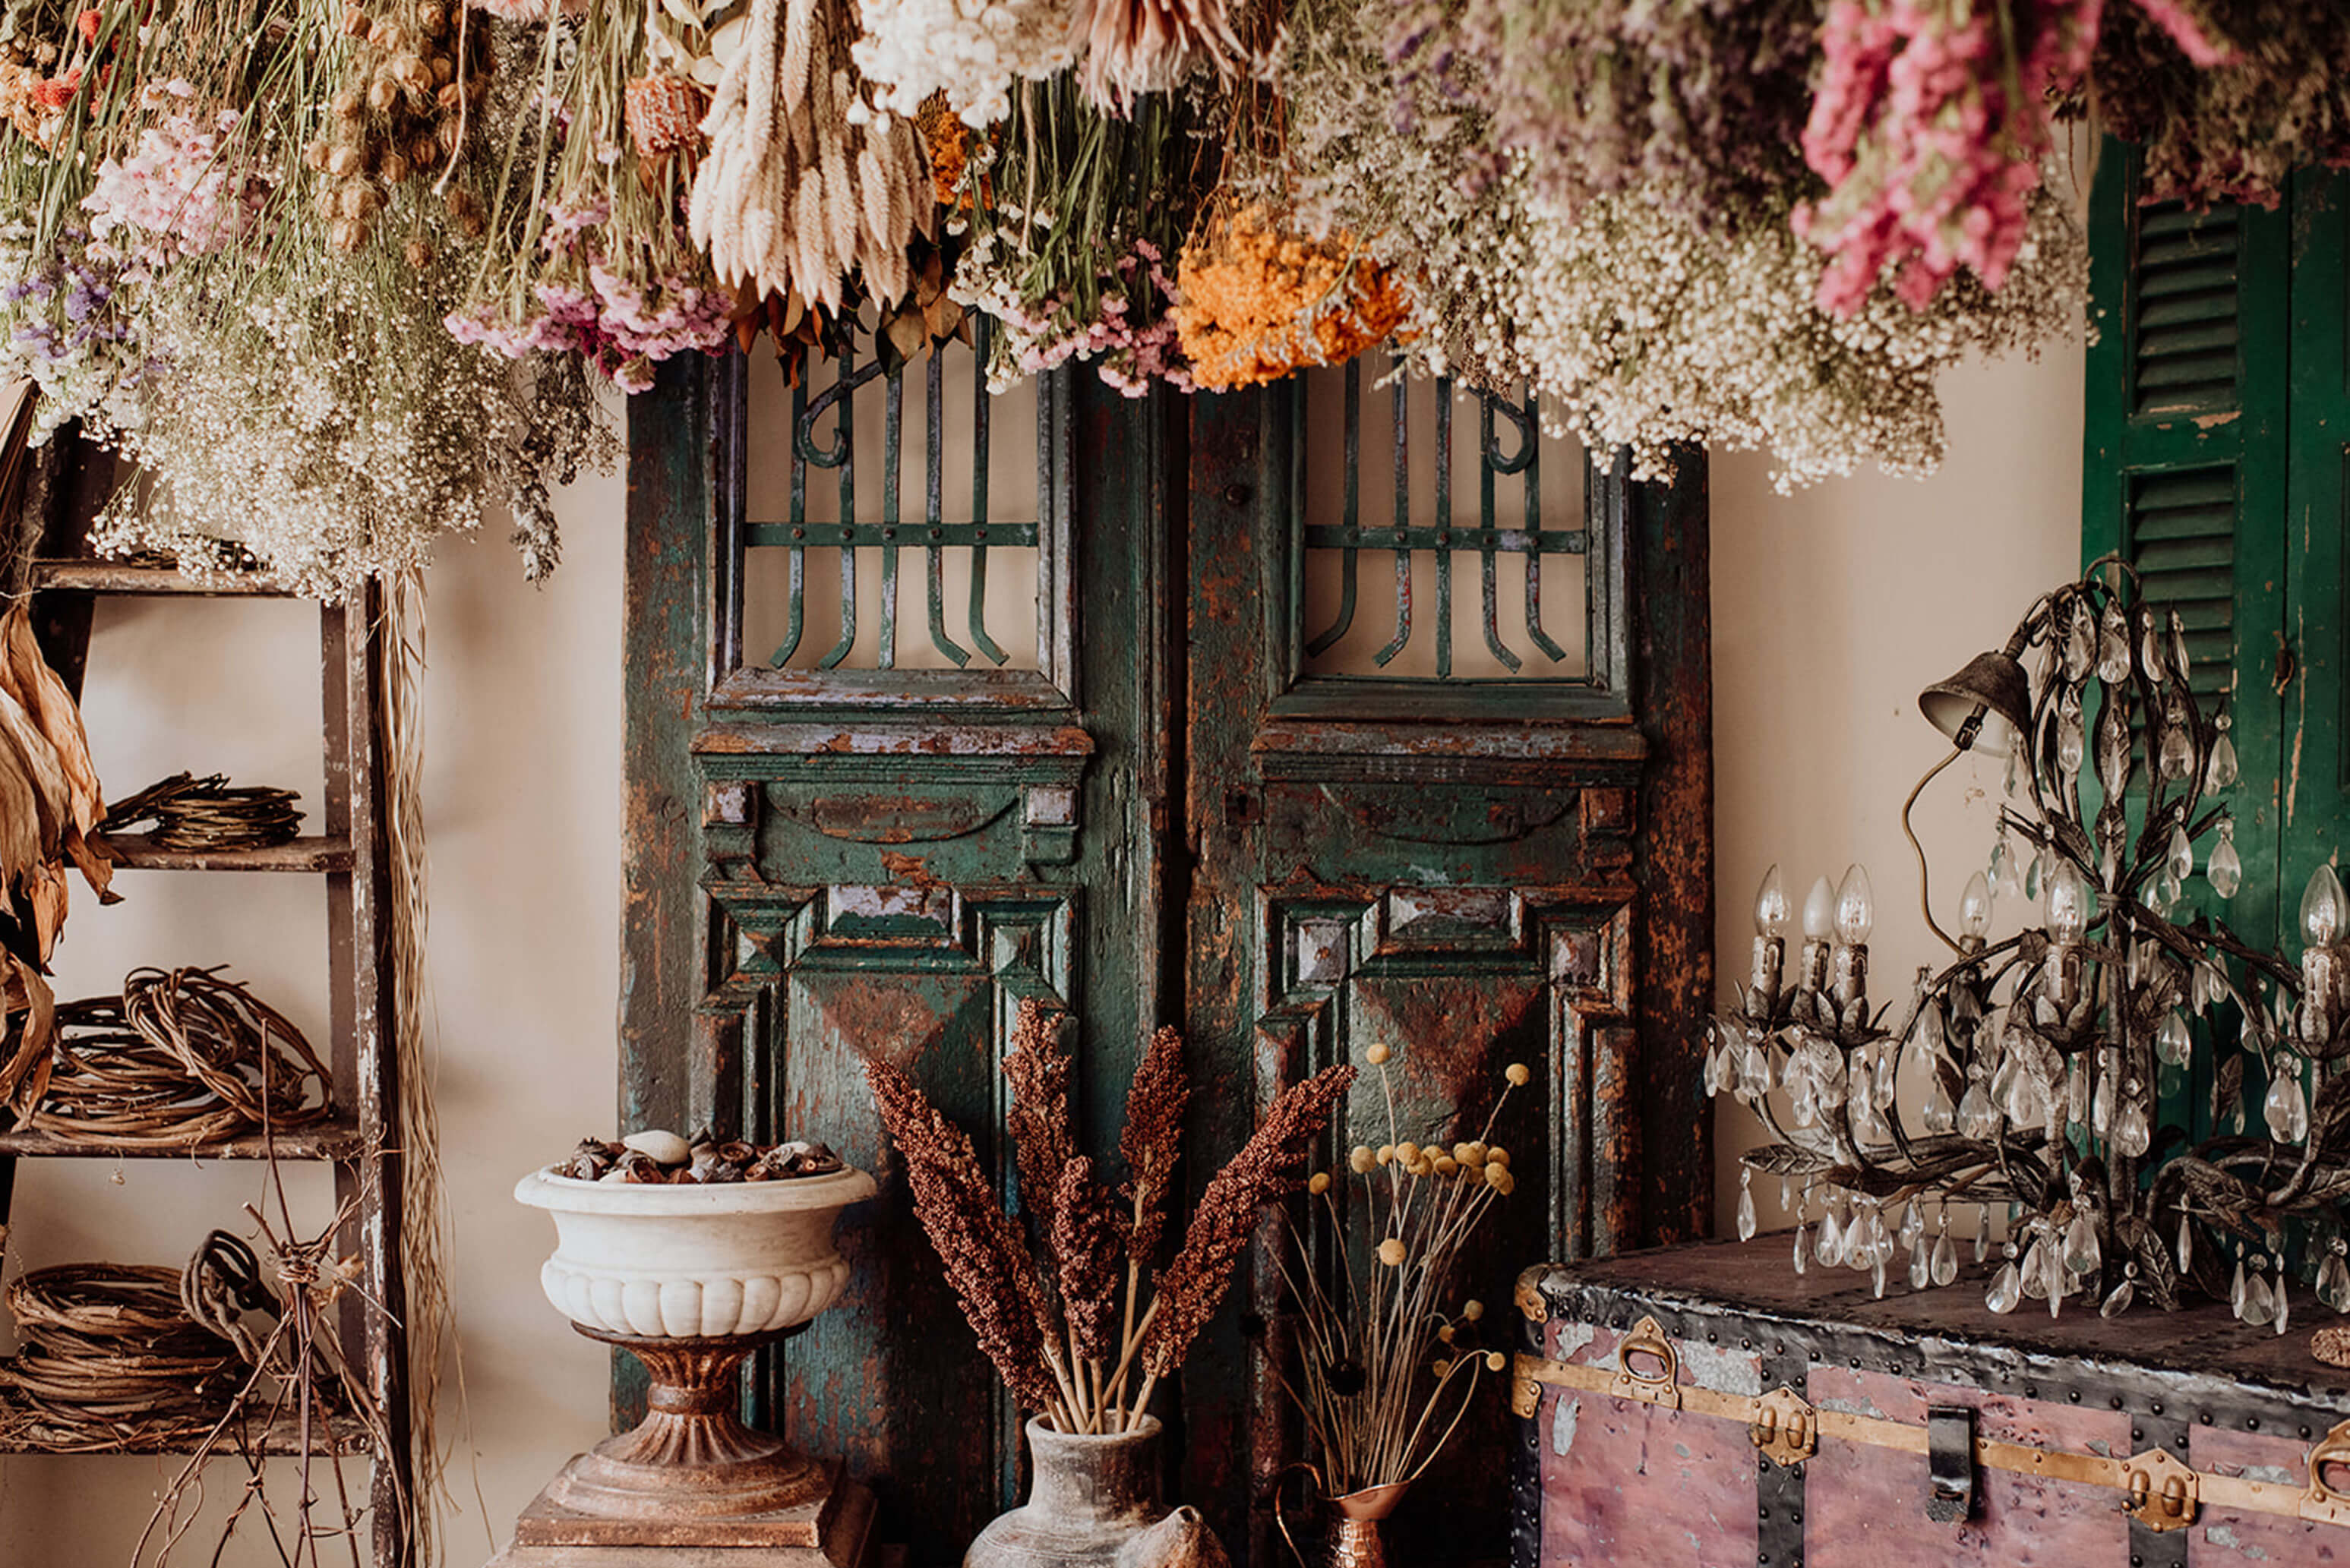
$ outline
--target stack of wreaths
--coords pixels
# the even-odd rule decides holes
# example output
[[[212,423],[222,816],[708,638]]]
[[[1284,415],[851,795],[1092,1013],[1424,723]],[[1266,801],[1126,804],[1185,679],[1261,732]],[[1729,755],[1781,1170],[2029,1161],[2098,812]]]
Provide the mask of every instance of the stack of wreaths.
[[[280,1132],[317,1122],[332,1114],[327,1068],[297,1029],[239,982],[224,979],[219,969],[142,969],[127,977],[120,996],[86,999],[58,1007],[54,1064],[41,1104],[25,1124],[34,1130],[128,1147],[191,1146],[260,1131]]]

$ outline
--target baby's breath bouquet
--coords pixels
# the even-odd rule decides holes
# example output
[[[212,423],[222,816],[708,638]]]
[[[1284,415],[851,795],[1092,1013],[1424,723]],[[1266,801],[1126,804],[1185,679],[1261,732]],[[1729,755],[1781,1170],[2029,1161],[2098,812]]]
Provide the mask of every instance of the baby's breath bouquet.
[[[1374,1043],[1364,1054],[1378,1074],[1388,1141],[1354,1146],[1344,1171],[1315,1174],[1307,1188],[1344,1246],[1337,1282],[1326,1284],[1301,1227],[1292,1231],[1295,1256],[1281,1260],[1284,1282],[1300,1313],[1300,1363],[1296,1380],[1283,1379],[1321,1457],[1319,1482],[1333,1500],[1411,1482],[1432,1464],[1471,1406],[1480,1373],[1502,1371],[1505,1356],[1472,1344],[1484,1306],[1473,1297],[1453,1303],[1456,1270],[1489,1210],[1514,1189],[1510,1153],[1492,1135],[1512,1090],[1531,1082],[1529,1067],[1513,1063],[1478,1137],[1462,1141],[1418,1143],[1405,1135],[1388,1068],[1393,1048]]]

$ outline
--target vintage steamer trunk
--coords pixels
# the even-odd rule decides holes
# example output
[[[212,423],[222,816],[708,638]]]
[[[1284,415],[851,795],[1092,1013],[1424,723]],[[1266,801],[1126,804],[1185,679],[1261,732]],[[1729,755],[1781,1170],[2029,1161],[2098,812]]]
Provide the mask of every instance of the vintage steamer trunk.
[[[2146,1308],[2112,1322],[2072,1305],[2054,1322],[2037,1301],[2003,1318],[1987,1311],[1979,1268],[1946,1290],[1872,1296],[1867,1276],[1839,1269],[1793,1273],[1786,1237],[1712,1243],[1529,1270],[1517,1290],[1523,1345],[1511,1378],[1519,1431],[1513,1568],[1890,1568],[1909,1564],[1991,1563],[2025,1568],[2203,1568],[2350,1563],[2350,1376],[2311,1357],[2305,1320],[2282,1335],[2237,1324],[2221,1306],[2170,1314]],[[2296,1313],[2332,1321],[2305,1291],[2295,1293]]]

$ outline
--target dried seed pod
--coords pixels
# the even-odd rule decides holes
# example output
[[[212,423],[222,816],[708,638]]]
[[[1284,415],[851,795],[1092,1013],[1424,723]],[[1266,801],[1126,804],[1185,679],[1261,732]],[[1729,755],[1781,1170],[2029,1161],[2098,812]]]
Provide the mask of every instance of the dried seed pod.
[[[377,110],[388,112],[399,102],[400,88],[398,82],[389,75],[380,75],[370,84],[367,92],[367,103]]]
[[[479,202],[472,191],[463,185],[454,185],[449,190],[446,200],[452,217],[462,223],[468,219],[479,221],[481,215]]]
[[[403,89],[419,97],[432,92],[435,85],[432,72],[419,55],[408,54],[396,58],[389,67],[389,75]]]
[[[321,140],[312,141],[306,146],[303,152],[303,161],[305,166],[314,171],[324,172],[328,169],[331,150],[328,143]]]
[[[375,20],[366,32],[367,43],[388,54],[398,54],[405,45],[406,36],[397,22],[389,17],[382,17]]]
[[[453,83],[441,88],[435,97],[435,102],[441,110],[448,114],[455,114],[463,101],[463,90]]]
[[[319,217],[329,220],[337,217],[339,188],[332,184],[322,184],[314,196],[314,208]]]
[[[448,84],[453,80],[455,74],[455,61],[446,55],[432,57],[429,62],[432,80],[437,84]]]
[[[574,1179],[596,1181],[604,1174],[606,1167],[591,1157],[580,1154],[555,1168],[555,1174]]]
[[[420,32],[427,38],[440,38],[448,32],[448,14],[441,5],[428,4],[418,8],[414,15],[415,23]]]
[[[379,159],[376,171],[387,183],[397,184],[404,182],[411,177],[412,171],[406,159],[394,150],[386,153]]]
[[[380,210],[380,201],[373,188],[366,183],[351,183],[343,187],[338,202],[338,213],[346,219],[363,221],[370,218]]]
[[[341,19],[341,30],[345,35],[355,37],[366,36],[370,29],[370,20],[367,12],[361,6],[350,5],[344,10]]]
[[[407,156],[411,164],[420,170],[426,170],[439,161],[442,150],[436,138],[428,132],[414,137],[408,144]]]
[[[357,176],[362,172],[365,161],[364,155],[357,147],[346,144],[333,147],[326,156],[326,171],[338,177],[346,179]]]
[[[358,119],[362,113],[364,101],[359,91],[354,88],[346,88],[330,100],[330,108],[337,118],[347,121]]]
[[[659,1162],[649,1156],[630,1150],[619,1162],[617,1168],[625,1181],[639,1184],[664,1183],[669,1179]]]
[[[363,222],[348,218],[341,218],[331,224],[328,233],[328,244],[335,250],[345,253],[356,252],[365,244],[369,233],[369,225]]]
[[[731,1165],[746,1168],[756,1161],[759,1152],[755,1146],[741,1140],[733,1140],[717,1146],[717,1153]]]

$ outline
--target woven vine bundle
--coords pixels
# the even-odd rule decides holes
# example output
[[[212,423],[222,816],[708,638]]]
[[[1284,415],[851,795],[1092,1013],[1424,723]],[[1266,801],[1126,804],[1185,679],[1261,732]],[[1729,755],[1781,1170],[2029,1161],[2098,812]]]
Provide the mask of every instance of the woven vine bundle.
[[[184,1446],[217,1426],[251,1373],[234,1344],[194,1323],[182,1303],[182,1271],[166,1267],[91,1263],[31,1270],[8,1285],[5,1299],[21,1343],[16,1356],[0,1360],[0,1434],[16,1445],[60,1453]]]
[[[192,851],[267,847],[288,842],[297,836],[302,817],[296,792],[268,786],[231,787],[222,774],[199,778],[184,772],[164,779],[114,805],[99,825],[100,832],[116,836],[151,818],[156,825],[146,836],[158,846]]]
[[[34,1130],[128,1147],[172,1147],[197,1145],[264,1130],[281,1132],[317,1122],[331,1114],[327,1068],[302,1035],[286,1018],[215,969],[145,969],[127,977],[122,995],[74,1001],[57,1008],[58,1041],[47,1092],[27,1125]]]

